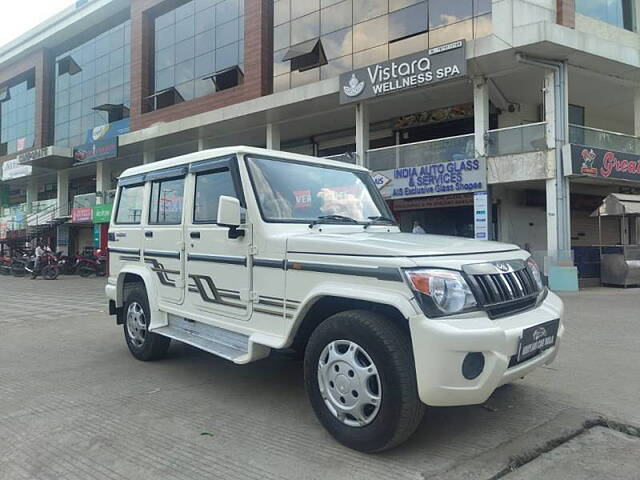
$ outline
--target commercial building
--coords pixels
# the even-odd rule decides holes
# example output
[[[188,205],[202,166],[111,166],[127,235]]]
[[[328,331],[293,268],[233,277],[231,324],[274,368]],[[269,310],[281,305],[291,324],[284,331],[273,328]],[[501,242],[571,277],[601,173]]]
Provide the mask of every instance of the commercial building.
[[[120,172],[127,167],[213,147],[244,144],[335,158],[369,166],[404,230],[410,230],[416,221],[428,232],[486,238],[516,243],[546,262],[548,273],[553,266],[576,264],[581,278],[598,277],[599,244],[639,243],[637,222],[602,219],[602,234],[592,213],[608,193],[636,193],[640,184],[640,2],[631,0],[84,0],[0,49],[0,160],[2,164],[0,238],[14,246],[46,231],[59,249],[81,250],[104,241],[106,227],[95,227],[92,215],[104,219]]]

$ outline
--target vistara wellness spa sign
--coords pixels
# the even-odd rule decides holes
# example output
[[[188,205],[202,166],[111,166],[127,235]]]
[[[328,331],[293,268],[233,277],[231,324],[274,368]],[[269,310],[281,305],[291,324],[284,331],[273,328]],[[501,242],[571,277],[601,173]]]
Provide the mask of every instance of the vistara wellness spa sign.
[[[340,75],[340,104],[362,101],[369,98],[393,93],[409,89],[432,84],[465,76],[467,72],[464,39],[417,53],[379,63]]]

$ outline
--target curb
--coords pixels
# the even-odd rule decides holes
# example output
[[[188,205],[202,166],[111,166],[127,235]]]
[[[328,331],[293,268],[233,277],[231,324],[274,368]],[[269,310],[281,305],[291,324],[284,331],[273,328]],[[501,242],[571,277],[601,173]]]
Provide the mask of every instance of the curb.
[[[595,426],[602,426],[631,435],[640,437],[640,428],[622,423],[610,420],[595,412],[569,407],[547,422],[521,434],[499,445],[457,465],[446,471],[431,475],[422,475],[425,480],[433,479],[444,480],[496,480],[502,478],[530,461],[568,441],[589,429]]]

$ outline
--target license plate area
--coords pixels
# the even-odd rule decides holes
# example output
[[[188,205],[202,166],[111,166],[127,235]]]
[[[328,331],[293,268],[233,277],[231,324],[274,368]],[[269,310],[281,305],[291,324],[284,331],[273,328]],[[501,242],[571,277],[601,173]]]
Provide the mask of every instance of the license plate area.
[[[554,346],[556,342],[560,319],[556,319],[546,322],[524,329],[518,343],[517,358],[518,363],[525,361],[536,356],[545,350]]]

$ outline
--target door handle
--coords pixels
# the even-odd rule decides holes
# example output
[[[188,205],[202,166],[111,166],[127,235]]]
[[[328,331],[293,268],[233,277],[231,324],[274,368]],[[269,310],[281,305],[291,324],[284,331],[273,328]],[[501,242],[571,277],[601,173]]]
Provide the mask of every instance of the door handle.
[[[153,236],[153,232],[151,231],[145,231],[144,235],[148,238],[152,238]]]
[[[201,237],[201,236],[200,232],[191,232],[190,235],[191,238],[194,239],[200,239]]]

